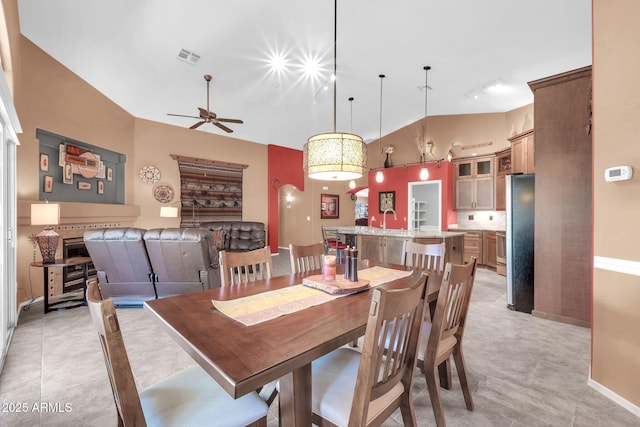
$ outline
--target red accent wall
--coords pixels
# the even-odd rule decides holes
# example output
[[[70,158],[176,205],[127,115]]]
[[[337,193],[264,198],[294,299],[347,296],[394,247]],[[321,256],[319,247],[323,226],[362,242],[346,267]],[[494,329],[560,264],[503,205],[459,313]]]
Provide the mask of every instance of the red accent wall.
[[[278,253],[279,219],[279,189],[282,185],[289,184],[294,186],[300,191],[304,191],[303,152],[299,150],[268,144],[268,179],[267,186],[268,196],[268,222],[267,226],[268,236],[268,243],[272,253]]]
[[[427,167],[429,171],[429,181],[438,180],[442,181],[442,231],[447,231],[449,224],[457,224],[457,216],[454,209],[453,188],[454,169],[452,162],[442,161],[439,169],[435,163],[421,164],[406,166],[406,171],[404,166],[383,169],[385,179],[383,183],[377,183],[375,179],[376,171],[370,171],[368,177],[369,195],[368,199],[369,225],[373,227],[382,227],[382,215],[379,211],[379,192],[395,191],[395,208],[398,220],[394,220],[393,215],[387,213],[387,228],[408,229],[409,225],[408,198],[408,182],[420,182],[419,172],[422,167]],[[371,221],[374,216],[376,221]]]

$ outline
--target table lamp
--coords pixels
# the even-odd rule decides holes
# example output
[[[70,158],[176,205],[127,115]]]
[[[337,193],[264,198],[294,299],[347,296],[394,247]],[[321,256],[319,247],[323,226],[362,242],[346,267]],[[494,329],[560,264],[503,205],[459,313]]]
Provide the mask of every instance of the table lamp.
[[[45,229],[38,234],[35,239],[39,247],[42,257],[43,263],[48,264],[55,262],[55,255],[57,248],[59,238],[59,234],[54,231],[52,225],[59,225],[60,209],[60,205],[56,203],[46,203],[42,204],[31,204],[31,225],[46,225]]]

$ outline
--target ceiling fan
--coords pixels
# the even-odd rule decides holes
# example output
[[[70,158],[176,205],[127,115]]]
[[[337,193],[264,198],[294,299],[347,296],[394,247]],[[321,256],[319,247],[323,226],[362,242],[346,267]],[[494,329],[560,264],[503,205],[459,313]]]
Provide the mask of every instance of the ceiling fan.
[[[237,123],[241,124],[244,122],[240,119],[218,118],[217,115],[209,110],[209,94],[210,92],[209,87],[212,76],[208,74],[204,76],[207,86],[207,107],[206,109],[198,107],[199,112],[199,116],[175,114],[167,113],[171,116],[186,117],[200,119],[200,121],[191,126],[189,129],[195,129],[206,123],[210,123],[229,133],[234,131],[220,122]]]

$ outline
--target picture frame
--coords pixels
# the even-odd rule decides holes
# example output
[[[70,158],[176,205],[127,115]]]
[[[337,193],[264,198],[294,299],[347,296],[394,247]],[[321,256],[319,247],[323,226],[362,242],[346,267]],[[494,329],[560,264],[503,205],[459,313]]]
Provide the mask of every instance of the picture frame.
[[[339,195],[327,194],[321,194],[321,210],[320,215],[321,219],[339,219]]]
[[[112,168],[108,167],[106,169],[106,177],[107,181],[112,181],[113,179],[113,172]]]
[[[66,162],[63,168],[63,183],[66,184],[73,184],[73,169],[72,164]]]
[[[48,154],[44,153],[40,153],[40,171],[49,171],[49,158]]]
[[[53,191],[53,176],[48,176],[48,175],[44,177],[44,185],[43,192],[48,193],[52,193]]]
[[[80,190],[91,190],[92,186],[91,182],[83,181],[79,181],[77,184],[77,189]]]
[[[101,194],[100,195],[104,194],[104,181],[98,180],[97,183],[97,194]]]
[[[379,192],[379,212],[382,213],[387,209],[393,209],[395,212],[395,191],[386,191],[382,192]]]

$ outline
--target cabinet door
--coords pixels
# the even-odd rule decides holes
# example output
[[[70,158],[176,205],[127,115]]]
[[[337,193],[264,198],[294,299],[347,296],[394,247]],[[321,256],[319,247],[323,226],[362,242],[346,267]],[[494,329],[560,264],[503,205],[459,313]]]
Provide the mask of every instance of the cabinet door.
[[[482,249],[482,231],[473,231],[471,232],[467,232],[464,237],[464,262],[466,263],[470,262],[472,256],[475,256],[478,264],[483,264]]]
[[[493,177],[493,158],[488,158],[486,159],[480,159],[476,160],[475,165],[475,176],[479,178],[480,177]]]
[[[483,252],[484,264],[492,268],[496,268],[496,235],[495,231],[484,231],[483,248]]]
[[[535,150],[534,135],[527,137],[525,148],[526,148],[525,153],[526,158],[525,169],[525,173],[535,173]]]
[[[495,202],[495,209],[504,211],[506,208],[506,179],[504,175],[496,176],[496,182],[495,189],[496,187]]]
[[[384,262],[383,257],[381,242],[382,237],[359,235],[358,239],[359,259],[364,260],[370,260],[376,262]]]
[[[475,200],[474,196],[474,191],[475,181],[471,179],[456,180],[456,209],[461,210],[466,210],[473,209]]]
[[[400,264],[401,262],[402,252],[404,241],[409,239],[400,238],[388,237],[383,237],[384,245],[384,262],[391,264]]]
[[[523,142],[523,140],[519,140],[517,141],[513,141],[511,146],[512,152],[512,174],[520,174],[525,173],[524,153],[525,153]]]
[[[456,162],[456,178],[471,178],[475,173],[475,165],[473,160],[464,161]]]
[[[494,209],[494,190],[495,192],[493,176],[483,178],[477,178],[475,181],[475,187],[476,192],[474,209]]]

